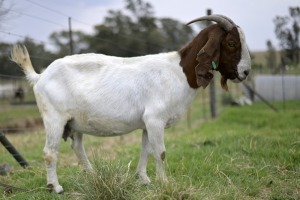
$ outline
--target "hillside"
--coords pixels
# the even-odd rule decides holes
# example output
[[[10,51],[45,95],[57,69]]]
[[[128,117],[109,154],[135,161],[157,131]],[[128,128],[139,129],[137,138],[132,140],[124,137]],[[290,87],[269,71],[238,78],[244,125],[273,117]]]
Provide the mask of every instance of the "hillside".
[[[269,52],[265,51],[254,51],[250,53],[252,54],[251,55],[253,64],[257,64],[259,65],[266,66],[266,61],[267,53]],[[276,60],[276,64],[278,65],[280,61],[280,53],[281,52],[277,51]]]

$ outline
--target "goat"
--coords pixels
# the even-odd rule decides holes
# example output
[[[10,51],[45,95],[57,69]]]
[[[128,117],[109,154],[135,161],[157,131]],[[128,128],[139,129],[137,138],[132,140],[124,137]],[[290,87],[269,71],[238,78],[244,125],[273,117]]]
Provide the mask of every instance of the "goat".
[[[39,110],[42,117],[46,132],[46,142],[43,150],[47,173],[47,186],[57,193],[62,193],[63,189],[57,179],[56,167],[59,143],[62,138],[72,135],[72,147],[80,162],[87,171],[93,169],[86,155],[82,142],[83,133],[98,136],[115,136],[125,134],[137,129],[142,129],[142,148],[139,162],[137,168],[137,173],[142,183],[150,183],[146,170],[149,153],[153,153],[156,163],[156,175],[158,179],[167,180],[164,170],[165,151],[164,138],[164,129],[177,122],[187,109],[196,93],[196,89],[201,87],[206,88],[213,77],[213,70],[219,71],[222,75],[221,82],[222,87],[227,90],[227,78],[237,83],[246,79],[251,67],[251,61],[244,34],[241,29],[230,19],[221,15],[212,15],[195,19],[187,24],[198,21],[209,20],[217,23],[209,26],[201,31],[192,41],[178,51],[130,58],[124,58],[92,53],[86,54],[66,56],[51,63],[43,73],[37,74],[33,67],[26,47],[15,45],[11,52],[11,60],[19,65],[32,85]]]

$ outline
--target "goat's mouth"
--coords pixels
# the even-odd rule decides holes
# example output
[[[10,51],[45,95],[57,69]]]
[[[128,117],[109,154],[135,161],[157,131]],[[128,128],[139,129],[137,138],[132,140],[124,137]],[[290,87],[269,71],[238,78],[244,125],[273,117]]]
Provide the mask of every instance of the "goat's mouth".
[[[231,80],[232,82],[237,83],[243,82],[245,79],[246,78],[242,78],[237,75],[235,78],[236,79]]]
[[[224,77],[225,78],[230,80],[234,82],[241,82],[242,80],[242,78],[240,78],[237,72],[231,72],[233,73],[229,73],[225,75],[223,75]]]
[[[243,82],[246,78],[247,77],[240,78],[242,77],[236,76],[235,79],[231,79],[231,81],[235,83],[239,83]]]
[[[238,72],[237,71],[233,71],[235,72],[232,72],[224,74],[221,73],[222,77],[221,80],[221,84],[222,88],[226,91],[228,91],[227,81],[228,79],[235,83],[240,83],[244,81],[247,77],[248,76],[240,76]]]
[[[242,82],[247,79],[248,75],[249,75],[250,69],[244,68],[241,73],[240,71],[235,73],[235,80],[231,80],[234,82],[238,83]]]
[[[233,72],[229,78],[232,82],[237,83],[243,82],[247,77],[247,75],[243,75],[239,74],[236,70],[234,73]]]
[[[236,78],[234,82],[236,81],[237,82],[242,82],[247,79],[249,72],[249,70],[246,71],[245,70],[243,74],[238,74],[237,72]]]

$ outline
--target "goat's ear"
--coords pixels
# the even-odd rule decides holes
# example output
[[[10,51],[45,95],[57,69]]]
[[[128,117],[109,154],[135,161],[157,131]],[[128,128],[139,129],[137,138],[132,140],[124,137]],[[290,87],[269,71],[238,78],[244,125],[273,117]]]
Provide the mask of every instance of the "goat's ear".
[[[213,77],[213,73],[211,65],[211,60],[212,62],[211,56],[210,56],[205,52],[202,53],[197,55],[198,64],[195,68],[196,73],[196,77],[197,85],[200,87],[206,88],[210,82]]]
[[[223,38],[223,32],[212,33],[210,34],[206,43],[202,48],[197,55],[197,61],[199,62],[197,66],[195,67],[197,84],[200,87],[206,88],[207,86],[210,82],[213,77],[213,70],[212,72],[213,67],[218,66],[219,62],[220,50],[221,46],[221,42]]]

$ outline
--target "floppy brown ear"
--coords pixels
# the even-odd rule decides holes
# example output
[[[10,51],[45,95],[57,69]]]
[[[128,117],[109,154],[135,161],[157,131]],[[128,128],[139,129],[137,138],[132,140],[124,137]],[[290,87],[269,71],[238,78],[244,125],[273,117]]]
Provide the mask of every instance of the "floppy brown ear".
[[[200,87],[206,88],[210,82],[213,77],[213,73],[211,65],[211,56],[204,52],[205,53],[198,54],[197,57],[198,64],[195,68],[196,73],[196,77],[197,85]]]
[[[208,37],[208,39],[206,43],[202,48],[197,55],[197,59],[195,59],[199,62],[198,64],[195,68],[196,72],[196,76],[197,84],[200,87],[206,88],[207,86],[210,82],[213,77],[213,73],[212,69],[213,69],[212,65],[213,61],[217,67],[219,63],[219,60],[221,43],[223,36],[221,36],[225,33],[221,32],[217,32],[215,33],[211,33]]]

